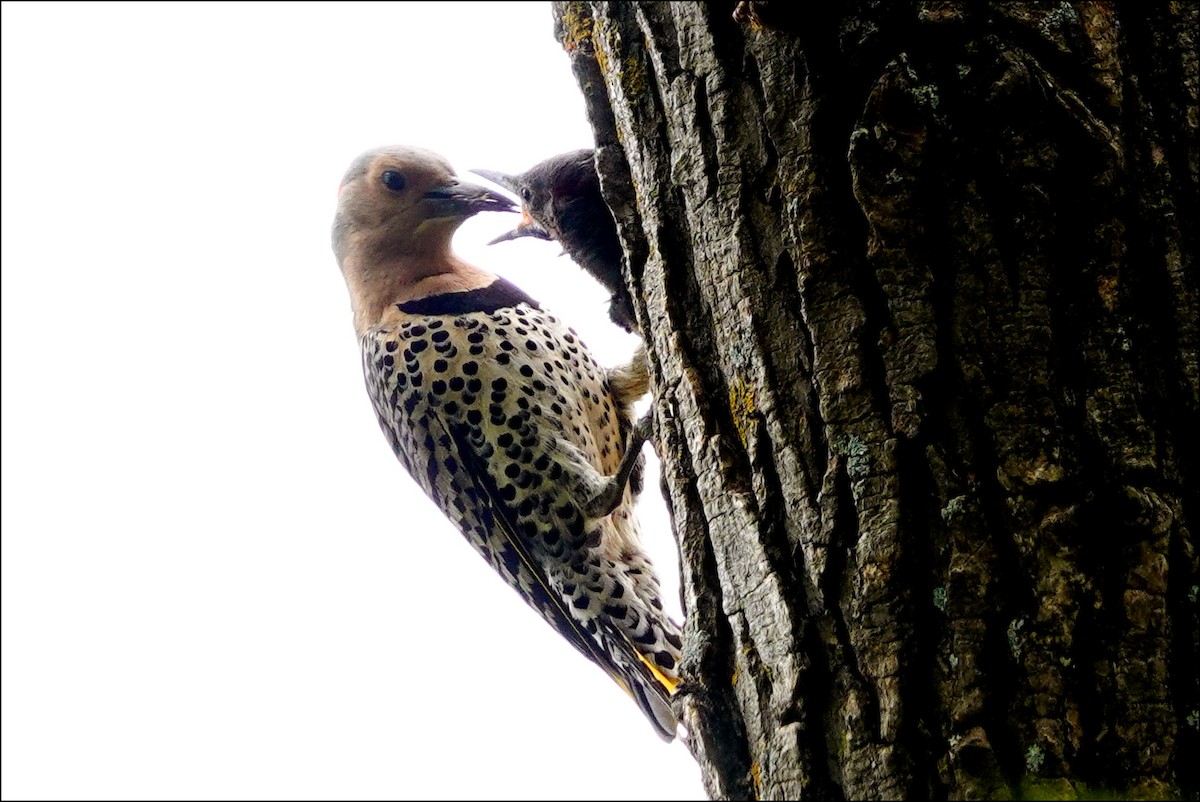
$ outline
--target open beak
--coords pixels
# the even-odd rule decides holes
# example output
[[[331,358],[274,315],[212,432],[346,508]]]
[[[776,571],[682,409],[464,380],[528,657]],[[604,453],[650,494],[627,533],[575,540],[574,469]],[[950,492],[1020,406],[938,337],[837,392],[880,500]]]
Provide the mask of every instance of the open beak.
[[[516,204],[505,196],[484,187],[452,179],[451,183],[444,186],[435,188],[425,193],[423,198],[435,204],[436,216],[447,217],[469,217],[483,211],[500,211],[511,212],[518,211]]]
[[[472,169],[468,171],[478,175],[497,185],[502,187],[508,191],[518,195],[520,194],[519,181],[518,177],[495,171],[483,169]]]
[[[499,236],[488,243],[488,245],[523,237],[532,237],[544,240],[554,239],[543,227],[531,218],[527,210],[521,208],[521,220],[516,228]]]
[[[490,245],[523,237],[532,237],[544,240],[553,240],[551,234],[530,216],[527,209],[522,205],[520,210],[522,217],[516,228],[499,236],[488,243]],[[521,178],[496,171],[481,169],[472,169],[470,171],[515,194],[520,195],[521,189]]]

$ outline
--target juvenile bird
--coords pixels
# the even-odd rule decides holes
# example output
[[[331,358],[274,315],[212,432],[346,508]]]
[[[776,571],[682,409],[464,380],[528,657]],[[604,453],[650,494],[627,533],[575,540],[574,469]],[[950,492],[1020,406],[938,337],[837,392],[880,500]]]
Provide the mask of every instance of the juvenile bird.
[[[633,504],[639,483],[617,473],[632,425],[632,402],[647,390],[644,359],[611,371],[600,366],[574,332],[514,285],[464,261],[451,250],[451,236],[465,219],[483,210],[512,211],[511,201],[489,190],[458,181],[446,160],[426,149],[398,146],[369,151],[353,161],[342,182],[333,230],[333,248],[349,290],[356,333],[360,340],[367,388],[380,425],[401,463],[480,555],[573,646],[606,671],[637,703],[663,739],[673,739],[677,723],[669,699],[677,683],[681,641],[678,626],[663,612],[658,580],[641,547]]]
[[[631,299],[622,272],[622,250],[613,216],[602,197],[592,149],[581,149],[554,156],[515,176],[491,170],[473,169],[475,173],[519,196],[522,202],[522,220],[515,229],[493,240],[491,244],[526,236],[558,241],[571,259],[600,282],[611,294],[610,319],[630,333],[638,329]]]

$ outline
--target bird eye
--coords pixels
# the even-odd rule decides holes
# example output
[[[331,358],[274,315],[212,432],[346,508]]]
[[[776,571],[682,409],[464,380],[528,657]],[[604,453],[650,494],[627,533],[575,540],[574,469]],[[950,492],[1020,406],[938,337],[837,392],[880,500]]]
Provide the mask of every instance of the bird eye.
[[[401,173],[396,171],[388,170],[382,173],[381,180],[385,187],[392,192],[402,192],[406,185],[406,177]]]
[[[530,202],[532,198],[532,190],[528,187],[523,187],[521,191],[521,196],[525,202]]]

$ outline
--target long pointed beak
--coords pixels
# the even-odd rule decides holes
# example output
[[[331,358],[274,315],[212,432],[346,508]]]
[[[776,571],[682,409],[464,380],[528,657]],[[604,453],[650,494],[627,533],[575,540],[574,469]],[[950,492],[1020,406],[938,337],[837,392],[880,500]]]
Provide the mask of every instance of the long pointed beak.
[[[469,217],[483,211],[500,211],[513,212],[518,211],[518,207],[511,199],[492,190],[478,185],[455,180],[448,184],[428,191],[422,197],[435,203],[436,216],[455,217]]]
[[[497,185],[502,187],[510,192],[519,195],[519,181],[518,177],[496,171],[481,169],[472,169],[468,171],[478,175]]]
[[[550,240],[554,238],[542,226],[532,219],[527,210],[522,207],[521,212],[522,217],[516,228],[497,237],[487,244],[491,245],[523,237],[532,237],[544,240]]]

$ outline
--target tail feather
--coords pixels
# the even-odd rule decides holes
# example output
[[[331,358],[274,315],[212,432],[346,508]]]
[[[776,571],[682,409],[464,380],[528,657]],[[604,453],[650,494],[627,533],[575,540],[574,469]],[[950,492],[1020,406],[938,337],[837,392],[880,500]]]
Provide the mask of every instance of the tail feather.
[[[611,676],[630,695],[664,741],[670,742],[675,738],[678,720],[672,708],[670,699],[681,680],[668,675],[648,658],[640,653],[626,637],[609,626],[602,624],[601,629],[605,631],[610,661],[607,667]]]

